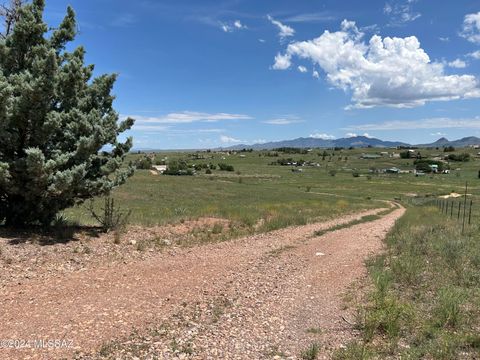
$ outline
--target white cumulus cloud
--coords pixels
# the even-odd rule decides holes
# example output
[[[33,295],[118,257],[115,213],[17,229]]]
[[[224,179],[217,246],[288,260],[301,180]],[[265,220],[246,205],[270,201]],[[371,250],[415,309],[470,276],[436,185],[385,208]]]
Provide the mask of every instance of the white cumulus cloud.
[[[480,12],[477,13],[467,14],[464,19],[462,30],[460,33],[462,37],[473,43],[480,43]]]
[[[335,136],[324,133],[314,133],[309,135],[310,138],[320,139],[327,140],[331,140],[335,139]]]
[[[372,137],[370,134],[366,133],[364,133],[360,135],[356,133],[350,132],[348,133],[346,133],[345,136],[347,138],[349,138],[361,136],[369,138],[373,138]]]
[[[454,68],[465,68],[467,66],[466,62],[460,59],[455,59],[455,60],[448,63],[448,66]]]
[[[287,25],[283,24],[269,15],[267,17],[269,21],[279,29],[279,37],[282,39],[293,36],[295,34],[295,30]]]
[[[301,65],[299,66],[297,67],[299,68],[297,68],[299,72],[304,73],[306,73],[308,71],[306,67]]]
[[[480,50],[476,50],[478,51],[475,51],[471,53],[470,53],[467,55],[475,59],[480,60]]]
[[[455,99],[480,97],[479,79],[472,75],[445,75],[445,64],[431,61],[427,53],[421,48],[419,40],[414,36],[403,38],[374,36],[367,42],[363,40],[363,34],[359,31],[354,22],[343,20],[340,31],[334,32],[326,31],[320,36],[312,40],[290,43],[283,54],[277,54],[273,69],[282,70],[288,69],[292,64],[294,57],[309,60],[324,71],[328,82],[334,86],[351,94],[354,108],[367,108],[379,106],[408,107],[422,106],[429,101],[443,101]]]

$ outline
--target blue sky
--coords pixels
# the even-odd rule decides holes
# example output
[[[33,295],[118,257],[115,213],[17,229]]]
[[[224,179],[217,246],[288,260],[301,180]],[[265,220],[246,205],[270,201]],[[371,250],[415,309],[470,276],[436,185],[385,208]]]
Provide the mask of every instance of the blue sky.
[[[47,0],[46,19],[50,25],[58,25],[69,3],[76,10],[80,33],[73,45],[84,45],[87,51],[87,62],[96,64],[96,74],[115,72],[121,74],[113,92],[117,95],[115,106],[121,116],[133,116],[137,121],[131,133],[136,148],[172,149],[179,148],[204,148],[314,136],[325,138],[368,134],[386,140],[400,140],[412,143],[431,142],[442,136],[453,138],[480,134],[480,3],[476,1],[393,0],[389,1],[233,0],[229,1],[197,0],[96,0]]]

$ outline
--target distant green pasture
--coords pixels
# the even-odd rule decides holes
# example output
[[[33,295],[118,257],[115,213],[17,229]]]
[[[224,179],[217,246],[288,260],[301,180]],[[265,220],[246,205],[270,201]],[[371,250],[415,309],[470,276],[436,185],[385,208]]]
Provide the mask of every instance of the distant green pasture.
[[[472,160],[464,163],[451,163],[452,173],[428,175],[416,177],[412,174],[376,174],[370,170],[396,167],[402,170],[414,170],[413,159],[399,159],[386,157],[372,160],[360,159],[361,153],[400,152],[393,149],[360,149],[336,151],[328,150],[329,155],[322,160],[323,149],[315,149],[307,154],[289,154],[279,153],[278,157],[270,156],[272,152],[260,151],[232,154],[198,152],[205,159],[193,159],[194,152],[156,152],[156,160],[184,159],[191,164],[211,163],[216,164],[223,162],[235,166],[235,173],[216,170],[210,175],[202,171],[193,176],[175,176],[153,175],[147,170],[140,170],[124,185],[115,190],[113,194],[119,205],[132,210],[130,222],[150,226],[203,217],[222,217],[253,228],[262,222],[267,229],[305,223],[314,220],[330,218],[356,210],[384,206],[377,200],[407,199],[414,195],[439,195],[464,191],[465,181],[469,181],[469,190],[475,202],[480,200],[480,180],[478,176],[480,161],[476,155],[478,150],[459,150],[471,152]],[[292,172],[292,166],[269,165],[282,157],[319,163],[318,167],[302,167],[302,173]],[[67,215],[83,224],[94,224],[83,205],[66,211]],[[443,155],[442,149],[420,150],[423,156]],[[134,154],[128,156],[128,161],[133,161],[140,155]],[[101,202],[96,198],[95,207],[100,208]],[[359,178],[352,175],[354,171],[360,173]],[[335,176],[331,176],[331,170],[335,170]]]

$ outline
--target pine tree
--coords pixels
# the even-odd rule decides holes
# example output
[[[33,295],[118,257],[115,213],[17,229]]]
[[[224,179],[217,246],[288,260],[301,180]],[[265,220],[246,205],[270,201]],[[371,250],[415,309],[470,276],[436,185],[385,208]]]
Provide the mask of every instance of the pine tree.
[[[117,75],[103,75],[93,79],[94,65],[84,65],[85,50],[80,46],[70,53],[65,50],[66,44],[74,40],[76,33],[75,12],[69,6],[65,18],[57,29],[50,30],[42,19],[45,0],[34,0],[20,8],[12,31],[0,39],[0,224],[3,220],[7,225],[19,227],[28,224],[49,224],[58,212],[92,197],[108,193],[115,187],[123,183],[133,172],[132,166],[122,166],[125,157],[132,145],[132,138],[120,143],[117,137],[134,124],[131,118],[121,121],[112,106],[115,97],[110,94]]]

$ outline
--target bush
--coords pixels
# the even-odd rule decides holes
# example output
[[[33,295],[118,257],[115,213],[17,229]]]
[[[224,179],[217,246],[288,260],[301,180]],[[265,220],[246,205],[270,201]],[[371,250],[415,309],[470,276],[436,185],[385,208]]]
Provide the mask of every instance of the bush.
[[[99,222],[104,232],[108,232],[111,230],[115,230],[119,231],[127,225],[129,218],[131,214],[131,210],[125,211],[119,207],[115,207],[115,202],[113,198],[109,196],[106,196],[104,202],[104,206],[99,214],[94,210],[93,201],[90,202],[89,211],[94,219]]]
[[[448,146],[444,148],[444,152],[454,152],[455,150],[456,149],[452,146]]]
[[[221,163],[219,164],[218,165],[218,166],[221,171],[225,171],[232,172],[234,171],[234,167],[232,165],[224,164],[226,163]]]
[[[135,167],[138,169],[142,169],[147,170],[151,169],[153,164],[152,159],[152,158],[145,155],[138,159],[137,160],[135,163]]]
[[[403,159],[410,159],[411,157],[411,152],[407,151],[402,151],[404,152],[400,152],[400,157]]]
[[[169,162],[167,170],[162,174],[166,175],[183,176],[185,176],[183,175],[190,176],[194,174],[194,173],[192,169],[188,167],[188,165],[185,161],[181,160],[174,160]]]
[[[282,147],[278,148],[272,149],[273,152],[281,152],[289,154],[308,154],[308,150],[300,148],[286,147]]]
[[[448,168],[449,168],[448,165],[441,161],[430,160],[426,159],[418,159],[414,161],[414,163],[416,170],[422,171],[428,173],[432,172],[433,171],[431,165],[437,165],[440,172]]]
[[[337,172],[335,169],[331,169],[329,172],[329,175],[333,177],[336,176]]]
[[[449,154],[447,158],[448,160],[460,162],[465,162],[470,161],[470,159],[471,157],[469,153],[463,153],[459,154]]]
[[[205,163],[201,164],[196,164],[192,167],[197,171],[200,171],[205,169],[205,170],[209,168],[210,167],[206,164]]]
[[[319,350],[320,352],[320,346],[316,343],[312,343],[308,348],[301,352],[300,357],[303,360],[314,360],[318,358]]]

